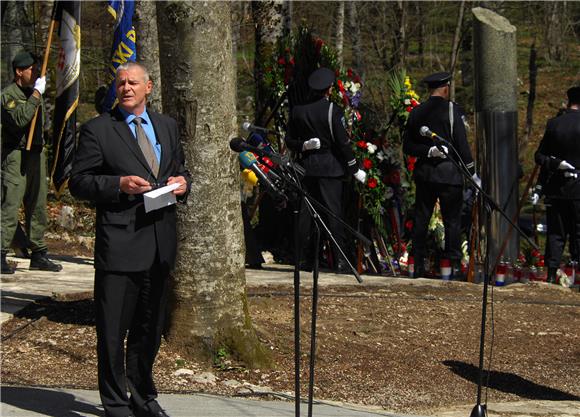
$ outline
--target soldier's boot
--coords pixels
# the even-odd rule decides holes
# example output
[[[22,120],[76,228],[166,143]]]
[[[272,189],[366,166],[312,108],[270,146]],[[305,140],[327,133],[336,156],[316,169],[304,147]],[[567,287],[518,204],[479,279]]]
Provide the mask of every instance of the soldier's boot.
[[[552,267],[548,267],[547,280],[548,284],[549,283],[555,284],[557,280],[557,269],[559,268]]]
[[[15,270],[8,262],[7,259],[7,251],[2,250],[1,253],[1,273],[4,274],[14,274]]]
[[[40,270],[45,271],[58,272],[62,270],[62,265],[56,263],[50,260],[47,256],[47,250],[43,250],[41,251],[32,252],[30,264],[29,269],[32,270]]]

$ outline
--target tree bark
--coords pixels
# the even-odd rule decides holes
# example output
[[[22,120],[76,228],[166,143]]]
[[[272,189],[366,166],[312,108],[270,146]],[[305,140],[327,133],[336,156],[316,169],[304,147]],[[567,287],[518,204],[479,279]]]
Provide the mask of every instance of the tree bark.
[[[337,6],[335,22],[335,48],[337,56],[337,62],[340,68],[343,63],[343,55],[344,33],[345,11],[345,3],[341,1],[336,3]]]
[[[169,113],[178,120],[187,163],[193,179],[191,193],[187,203],[179,209],[179,248],[176,269],[174,273],[170,319],[167,334],[168,342],[183,351],[186,355],[207,357],[224,348],[251,367],[270,365],[270,356],[258,340],[250,320],[245,287],[243,231],[239,190],[239,170],[236,154],[229,150],[228,141],[237,133],[236,112],[236,81],[233,62],[231,28],[231,3],[227,2],[167,1],[162,5],[164,22],[171,24],[175,34],[173,41],[180,52],[169,62],[162,62],[162,67],[169,66],[180,71],[168,82],[164,82],[172,92],[173,107],[163,105]]]
[[[2,23],[2,35],[3,39],[2,46],[2,59],[6,67],[6,78],[2,80],[2,85],[4,86],[11,82],[14,75],[12,67],[12,60],[19,51],[25,49],[33,52],[32,31],[30,25],[26,18],[27,14],[25,10],[25,3],[20,1],[9,1],[3,2],[4,12]],[[38,49],[42,51],[42,46]]]
[[[286,37],[290,36],[292,29],[292,20],[293,4],[292,0],[284,0],[283,5],[283,36]]]
[[[255,26],[255,49],[254,70],[255,92],[255,123],[261,126],[266,119],[266,111],[270,97],[268,95],[268,90],[264,82],[264,64],[275,51],[276,42],[283,37],[284,29],[284,19],[283,10],[284,2],[281,0],[269,0],[265,1],[252,1],[252,14]]]
[[[352,52],[352,63],[351,65],[354,71],[364,80],[364,66],[362,45],[361,38],[361,31],[358,16],[358,8],[357,1],[350,1],[348,4],[348,14],[349,30],[351,38]]]
[[[137,36],[136,40],[137,54],[138,61],[145,65],[148,70],[155,87],[149,96],[147,104],[149,108],[159,112],[163,112],[162,99],[161,94],[162,94],[159,46],[157,19],[157,14],[155,2],[145,0],[141,0],[136,3],[134,20]]]
[[[459,53],[460,39],[463,24],[463,20],[465,5],[465,0],[462,0],[460,3],[455,31],[453,41],[451,52],[449,67],[449,72],[454,75],[457,59]],[[450,88],[450,99],[455,101],[455,77],[453,76],[451,81]]]
[[[416,20],[419,27],[418,34],[418,46],[419,64],[421,67],[424,66],[425,36],[425,28],[426,24],[425,22],[423,6],[421,2],[415,2],[416,14]]]
[[[538,67],[537,66],[537,53],[535,43],[535,39],[530,47],[529,70],[529,92],[527,105],[525,130],[523,138],[519,145],[520,154],[525,154],[525,150],[531,136],[533,125],[533,113],[536,95],[536,83]]]

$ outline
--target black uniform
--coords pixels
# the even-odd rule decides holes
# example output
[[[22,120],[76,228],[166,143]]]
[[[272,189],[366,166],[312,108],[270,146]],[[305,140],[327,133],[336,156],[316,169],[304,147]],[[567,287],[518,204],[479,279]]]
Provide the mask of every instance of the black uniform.
[[[341,108],[334,104],[329,118],[330,101],[325,97],[311,103],[293,107],[290,116],[288,135],[286,141],[288,147],[299,155],[299,162],[305,169],[305,175],[303,183],[308,193],[334,213],[342,218],[343,210],[342,206],[343,178],[346,174],[353,174],[359,169],[344,125],[344,114]],[[325,221],[340,246],[344,249],[345,237],[342,225],[331,217],[325,216]],[[309,240],[311,224],[310,216],[302,215],[300,225],[301,233],[305,242],[304,248],[309,250],[306,254],[312,254]],[[312,138],[319,138],[321,143],[320,149],[306,151],[302,150],[304,142]],[[334,259],[339,259],[337,253],[333,247]]]
[[[568,109],[561,115],[548,121],[544,136],[535,154],[535,162],[541,166],[542,178],[542,191],[546,198],[547,216],[547,241],[545,255],[546,265],[554,272],[559,267],[567,235],[570,234],[570,252],[577,257],[577,250],[580,246],[580,169],[580,116],[580,110]],[[557,168],[564,159],[577,169],[575,170],[561,170]],[[580,261],[576,257],[575,261]]]
[[[439,198],[445,231],[445,246],[443,257],[458,262],[461,258],[461,212],[463,200],[463,175],[448,158],[457,158],[451,148],[447,158],[428,157],[429,150],[436,144],[431,137],[420,136],[421,126],[427,126],[431,131],[448,140],[457,151],[472,175],[475,173],[473,159],[468,145],[464,121],[464,114],[457,104],[452,103],[453,121],[453,135],[451,131],[450,116],[450,102],[442,97],[432,95],[428,100],[417,107],[410,113],[403,141],[403,153],[419,158],[415,164],[414,177],[416,185],[415,216],[413,234],[413,253],[416,266],[421,273],[425,257],[428,226],[437,199]]]

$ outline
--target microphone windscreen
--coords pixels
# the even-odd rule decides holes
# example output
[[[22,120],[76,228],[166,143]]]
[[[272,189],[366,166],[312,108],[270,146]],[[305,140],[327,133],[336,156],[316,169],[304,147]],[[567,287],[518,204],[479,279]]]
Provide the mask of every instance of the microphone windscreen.
[[[420,129],[420,135],[426,137],[431,136],[431,132],[429,128],[426,126],[422,126]]]
[[[239,137],[234,137],[236,138],[231,139],[229,145],[231,149],[232,150],[236,152],[240,152],[244,150],[244,146],[243,146],[245,143],[243,139]]]
[[[257,163],[257,161],[253,153],[246,151],[244,151],[240,153],[238,158],[240,163],[243,168],[250,168],[252,165]]]

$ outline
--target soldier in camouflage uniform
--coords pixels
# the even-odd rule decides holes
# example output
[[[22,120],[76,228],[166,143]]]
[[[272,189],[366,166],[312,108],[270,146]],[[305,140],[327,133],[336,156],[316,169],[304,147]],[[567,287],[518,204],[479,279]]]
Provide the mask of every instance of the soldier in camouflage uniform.
[[[1,248],[2,274],[14,274],[14,269],[5,259],[17,226],[19,209],[24,202],[26,230],[32,252],[29,269],[59,272],[63,267],[47,258],[47,247],[44,241],[44,235],[47,224],[46,201],[47,190],[46,171],[46,160],[43,148],[44,107],[41,99],[46,87],[46,77],[38,77],[38,70],[34,56],[28,52],[19,52],[12,61],[14,81],[1,91],[1,113],[2,187],[1,220],[2,244]],[[38,107],[38,114],[31,149],[27,152],[26,145],[31,122]]]

